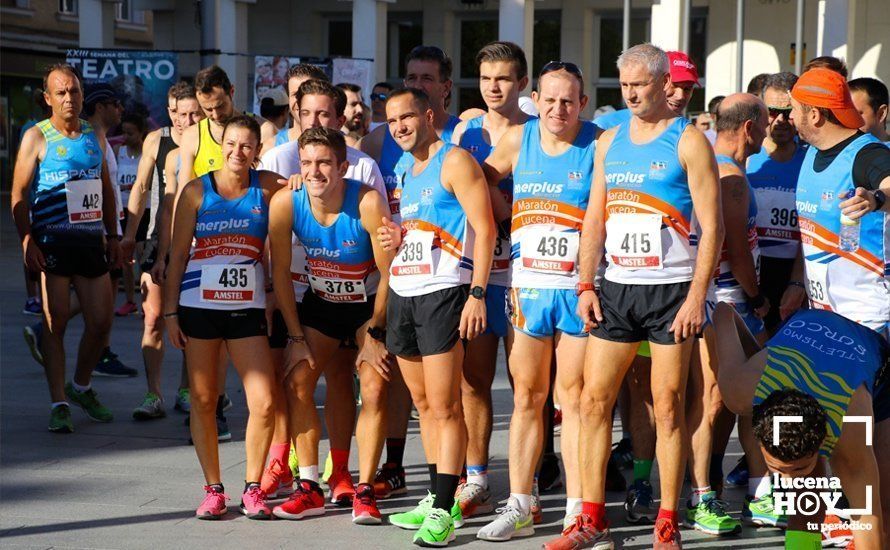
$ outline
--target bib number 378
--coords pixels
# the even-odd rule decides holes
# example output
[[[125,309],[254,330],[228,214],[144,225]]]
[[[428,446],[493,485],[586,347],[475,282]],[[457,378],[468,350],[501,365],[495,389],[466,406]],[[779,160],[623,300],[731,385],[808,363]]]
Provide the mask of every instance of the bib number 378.
[[[241,265],[202,265],[200,290],[201,302],[233,304],[245,304],[253,301],[256,285],[256,271],[253,266]]]
[[[536,228],[529,231],[523,236],[520,246],[520,251],[522,267],[525,270],[554,274],[572,274],[576,268],[579,245],[579,233],[541,228]]]

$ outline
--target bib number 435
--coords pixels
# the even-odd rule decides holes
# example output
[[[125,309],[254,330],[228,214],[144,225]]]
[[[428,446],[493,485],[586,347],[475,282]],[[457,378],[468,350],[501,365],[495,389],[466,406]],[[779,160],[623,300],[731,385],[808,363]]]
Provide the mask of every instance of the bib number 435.
[[[256,286],[256,271],[253,266],[243,265],[206,265],[202,267],[200,290],[201,294],[201,301],[215,303],[240,304],[252,302]]]

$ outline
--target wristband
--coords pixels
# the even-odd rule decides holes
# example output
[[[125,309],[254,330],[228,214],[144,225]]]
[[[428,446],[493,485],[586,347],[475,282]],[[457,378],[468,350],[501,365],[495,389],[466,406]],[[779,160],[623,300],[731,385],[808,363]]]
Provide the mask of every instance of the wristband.
[[[305,336],[301,334],[302,335],[292,335],[288,334],[286,337],[287,342],[297,344],[301,343],[305,343]]]
[[[169,313],[165,313],[163,316],[164,319],[169,318],[178,317],[178,312],[171,312]]]
[[[583,292],[590,291],[594,291],[596,286],[592,283],[580,283],[580,282],[576,284],[575,290],[576,296],[580,296]]]
[[[789,281],[787,286],[795,286],[800,288],[806,290],[806,287],[802,282],[798,281]]]
[[[750,307],[755,310],[761,308],[766,303],[766,299],[762,294],[758,293],[756,296],[748,298],[747,302]]]

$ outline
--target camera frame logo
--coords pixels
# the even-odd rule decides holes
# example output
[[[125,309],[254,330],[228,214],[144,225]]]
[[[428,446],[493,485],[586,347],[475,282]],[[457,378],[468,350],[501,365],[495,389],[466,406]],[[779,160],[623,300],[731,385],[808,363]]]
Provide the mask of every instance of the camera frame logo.
[[[777,474],[773,474],[773,495],[776,512],[785,515],[801,514],[807,516],[815,515],[823,503],[826,509],[824,513],[846,516],[872,515],[873,489],[872,484],[865,485],[865,508],[835,508],[842,496],[840,480],[836,477],[802,478],[784,478]],[[873,428],[873,416],[844,416],[841,423],[862,423],[866,425],[865,436],[865,446],[872,446]],[[773,417],[773,445],[780,446],[780,427],[782,423],[803,423],[803,416],[779,416]]]

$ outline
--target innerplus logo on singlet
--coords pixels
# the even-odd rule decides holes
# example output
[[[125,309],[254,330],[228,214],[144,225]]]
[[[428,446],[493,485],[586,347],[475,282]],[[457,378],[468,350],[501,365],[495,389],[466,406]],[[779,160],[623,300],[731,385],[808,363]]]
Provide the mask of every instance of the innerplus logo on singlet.
[[[617,185],[640,187],[644,184],[646,178],[645,174],[629,171],[619,172],[607,173],[605,176],[607,185]],[[650,176],[651,174],[651,165],[650,167]]]
[[[562,194],[564,186],[560,183],[552,183],[544,182],[538,183],[530,182],[528,183],[520,183],[515,185],[515,193],[541,194],[554,195],[558,195]]]
[[[815,214],[818,210],[819,206],[814,203],[806,201],[796,201],[796,206],[799,213],[804,213]]]
[[[306,246],[305,248],[307,255],[312,256],[323,256],[329,258],[339,258],[341,250],[331,250],[324,247],[310,247]]]
[[[250,220],[242,219],[231,219],[227,220],[219,220],[207,222],[198,222],[196,225],[196,231],[221,232],[231,229],[245,229],[249,228]]]
[[[401,213],[404,217],[404,215],[410,215],[415,214],[419,211],[420,203],[410,203],[408,204],[401,204]]]

